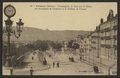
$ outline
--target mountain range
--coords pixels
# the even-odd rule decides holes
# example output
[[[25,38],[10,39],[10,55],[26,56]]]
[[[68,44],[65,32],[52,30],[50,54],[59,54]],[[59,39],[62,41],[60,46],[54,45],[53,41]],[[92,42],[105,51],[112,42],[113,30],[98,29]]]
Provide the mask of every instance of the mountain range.
[[[22,42],[30,42],[38,40],[45,40],[58,41],[62,41],[74,39],[78,36],[76,35],[84,35],[89,34],[90,31],[78,30],[47,30],[49,29],[44,30],[36,28],[30,27],[24,27],[23,32],[21,34],[20,38],[16,39],[15,36],[14,38],[12,34],[11,39],[11,41]],[[4,32],[3,34],[3,41],[6,41],[7,40],[7,36]],[[5,29],[4,27],[3,30]]]

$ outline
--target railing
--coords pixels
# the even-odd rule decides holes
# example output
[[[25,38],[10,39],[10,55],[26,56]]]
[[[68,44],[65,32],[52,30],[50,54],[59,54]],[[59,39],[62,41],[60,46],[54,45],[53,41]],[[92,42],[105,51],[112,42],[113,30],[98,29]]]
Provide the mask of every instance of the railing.
[[[28,54],[29,52],[26,53],[18,57],[16,57],[11,60],[15,61],[13,63],[14,67],[16,67],[22,63],[25,58]]]

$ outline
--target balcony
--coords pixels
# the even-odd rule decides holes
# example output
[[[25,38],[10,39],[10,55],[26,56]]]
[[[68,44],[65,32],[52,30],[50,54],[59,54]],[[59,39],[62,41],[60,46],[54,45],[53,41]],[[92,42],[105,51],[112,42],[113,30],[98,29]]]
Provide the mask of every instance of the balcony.
[[[117,30],[117,26],[113,26],[113,30]]]
[[[100,38],[102,39],[100,40],[110,40],[111,38],[111,36],[105,36]]]

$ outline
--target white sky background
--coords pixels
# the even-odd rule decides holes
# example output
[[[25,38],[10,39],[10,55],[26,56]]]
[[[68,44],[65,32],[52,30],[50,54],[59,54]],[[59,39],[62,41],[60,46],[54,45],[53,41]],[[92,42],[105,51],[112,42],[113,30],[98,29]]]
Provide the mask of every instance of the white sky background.
[[[10,3],[4,2],[3,5],[3,9],[6,5],[11,4],[16,8],[16,15],[10,19],[14,21],[13,25],[15,26],[17,21],[20,19],[18,18],[22,18],[25,25],[23,26],[27,27],[31,27],[43,29],[56,30],[94,30],[97,25],[99,25],[100,21],[101,17],[102,18],[106,21],[107,16],[109,12],[109,9],[113,9],[114,13],[114,16],[117,12],[117,3],[113,2],[102,2],[96,3],[90,2],[77,2],[67,3],[60,2],[56,3],[50,2],[35,2],[37,3],[29,2],[31,3],[26,2],[22,3],[18,2]],[[92,6],[91,8],[87,8],[87,10],[35,10],[34,6],[36,6],[37,5],[71,5],[86,6]],[[3,14],[3,26],[5,26],[4,21],[5,20],[8,18]],[[34,7],[29,7],[32,5]]]

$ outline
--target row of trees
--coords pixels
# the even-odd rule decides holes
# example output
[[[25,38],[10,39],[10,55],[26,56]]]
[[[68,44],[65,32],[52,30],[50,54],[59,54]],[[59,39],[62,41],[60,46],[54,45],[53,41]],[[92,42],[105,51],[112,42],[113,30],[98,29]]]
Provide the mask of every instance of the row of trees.
[[[32,50],[39,50],[44,52],[45,51],[50,49],[51,48],[57,51],[61,51],[62,49],[63,46],[64,48],[64,43],[60,42],[48,41],[42,40],[44,41],[40,40],[38,40],[32,43],[26,44],[27,45],[22,44],[18,43],[20,44],[11,43],[11,50],[10,48],[11,52],[10,50],[11,54],[10,52],[11,55],[20,56],[20,55]],[[67,45],[68,48],[71,49],[78,49],[79,48],[79,44],[74,42],[73,40],[70,40]],[[3,52],[6,53],[8,52],[6,52],[7,50],[7,46],[4,46],[3,44]],[[18,47],[16,46],[19,45]]]
[[[44,52],[45,51],[50,49],[51,48],[57,51],[61,51],[64,46],[64,42],[56,42],[48,40],[44,41],[46,40],[38,40],[30,44],[27,44],[27,48],[28,47],[33,50],[39,50]],[[75,40],[71,40],[69,41],[68,42],[67,46],[70,50],[71,49],[75,50],[79,48],[79,44],[75,42],[73,41]]]
[[[44,52],[45,51],[50,49],[51,48],[57,51],[61,51],[61,50],[63,46],[64,45],[60,42],[47,41],[43,40],[44,41],[40,40],[35,41],[34,43],[27,45],[30,47],[34,50],[39,50]]]
[[[64,43],[62,42],[57,42],[51,41],[47,40],[49,41],[42,40],[44,41],[40,40],[38,40],[34,42],[28,44],[20,43],[14,44],[16,43],[11,43],[10,48],[10,56],[14,56],[13,61],[15,62],[16,59],[20,57],[20,56],[25,55],[25,53],[31,52],[33,50],[34,51],[35,50],[39,50],[43,52],[45,52],[45,51],[50,49],[51,48],[55,51],[61,51],[64,46]],[[74,50],[79,48],[79,44],[75,43],[74,42],[72,39],[70,42],[69,40],[67,47],[71,49],[75,49]],[[4,43],[3,46],[3,60],[4,58],[3,64],[5,64],[7,52],[8,47],[7,49],[7,43]],[[24,59],[24,56],[23,57],[22,59]]]
[[[64,48],[64,43],[62,42],[56,42],[48,40],[47,41],[43,40],[44,41],[40,40],[38,40],[32,43],[26,44],[26,45],[21,43],[15,44],[16,43],[11,43],[11,48],[10,46],[11,50],[10,48],[11,52],[10,50],[10,55],[18,57],[22,55],[27,52],[31,51],[32,50],[39,50],[44,52],[45,51],[50,49],[51,48],[55,50],[56,51],[61,51],[62,49],[63,46]],[[74,49],[78,49],[79,48],[79,44],[73,42],[75,41],[71,40],[70,40],[67,45],[68,48]],[[7,46],[3,45],[3,52],[4,56],[3,54],[4,58],[6,58],[7,48]],[[19,45],[18,47],[16,46]]]

